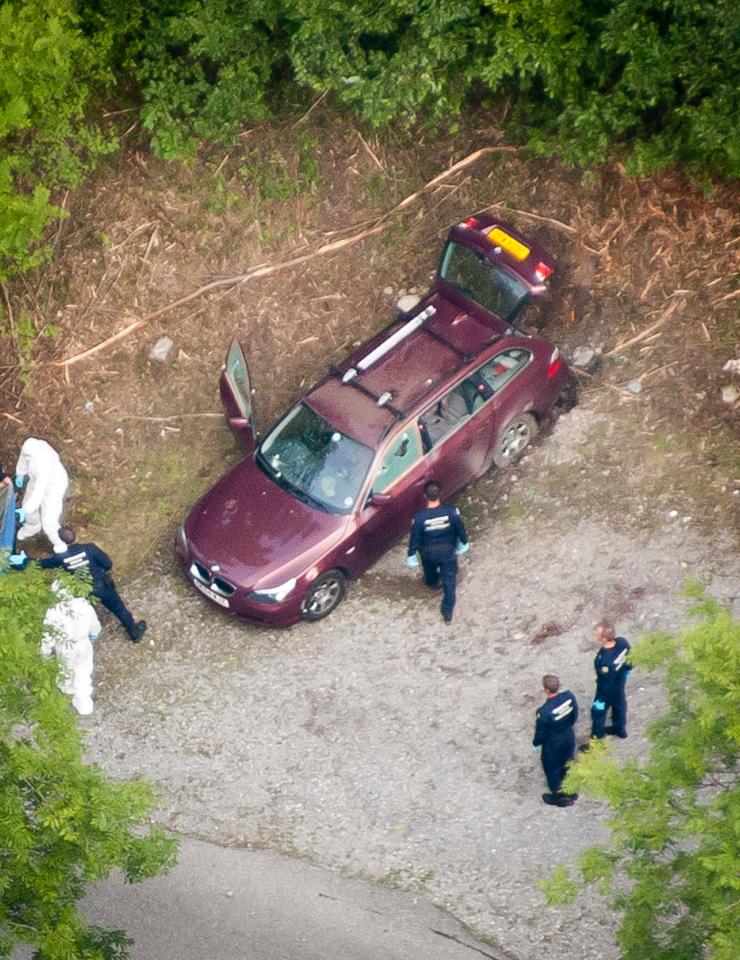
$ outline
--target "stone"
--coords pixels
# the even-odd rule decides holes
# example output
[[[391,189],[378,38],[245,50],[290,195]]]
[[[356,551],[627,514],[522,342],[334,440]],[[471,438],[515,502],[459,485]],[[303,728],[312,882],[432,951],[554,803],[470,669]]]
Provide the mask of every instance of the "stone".
[[[725,372],[731,372],[740,375],[740,358],[736,359],[732,359],[727,361],[721,369]]]
[[[402,296],[398,299],[397,304],[398,310],[405,313],[410,311],[419,303],[421,298],[418,295],[409,293]]]
[[[730,385],[721,387],[721,398],[722,402],[728,405],[733,406],[740,396],[740,392],[734,385]]]
[[[389,286],[386,286],[383,290],[383,294],[387,296],[392,296],[394,292],[393,287]]]
[[[637,395],[641,393],[643,389],[643,386],[641,382],[637,380],[633,380],[628,382],[625,386],[625,390],[634,395]]]
[[[583,368],[587,368],[589,364],[593,361],[595,354],[594,350],[592,348],[585,346],[579,346],[574,351],[572,357],[572,363],[576,366]]]
[[[175,353],[175,344],[169,337],[163,336],[154,344],[149,353],[149,359],[164,365],[168,365],[173,360]]]

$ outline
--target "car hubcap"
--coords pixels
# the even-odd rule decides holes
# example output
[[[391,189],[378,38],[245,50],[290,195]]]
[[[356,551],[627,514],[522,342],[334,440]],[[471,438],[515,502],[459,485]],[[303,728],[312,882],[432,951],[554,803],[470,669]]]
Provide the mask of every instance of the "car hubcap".
[[[335,579],[330,579],[320,585],[313,594],[310,600],[308,607],[309,612],[316,614],[324,613],[331,609],[337,602],[340,595],[341,589],[339,581]]]
[[[507,431],[502,439],[501,446],[501,451],[504,457],[510,459],[516,456],[525,449],[529,442],[530,438],[530,431],[526,423],[520,422],[515,424]]]

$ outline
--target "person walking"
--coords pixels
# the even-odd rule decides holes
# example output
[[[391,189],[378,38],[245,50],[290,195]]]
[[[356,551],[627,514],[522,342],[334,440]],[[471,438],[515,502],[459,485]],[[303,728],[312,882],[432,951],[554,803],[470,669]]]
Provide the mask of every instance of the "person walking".
[[[426,508],[417,513],[412,523],[406,563],[410,567],[418,567],[417,552],[420,556],[426,585],[433,589],[442,588],[441,614],[445,623],[451,623],[456,599],[456,582],[458,570],[457,555],[465,553],[469,550],[469,543],[459,508],[441,503],[441,487],[435,482],[430,482],[425,485]]]
[[[22,444],[15,472],[15,485],[18,490],[25,489],[22,505],[18,510],[19,520],[22,525],[17,534],[18,542],[35,536],[42,530],[49,540],[55,553],[63,553],[67,548],[58,535],[65,498],[68,488],[68,475],[56,450],[44,440],[30,436]]]
[[[632,668],[629,662],[630,645],[625,638],[616,636],[614,624],[608,620],[602,620],[595,627],[596,640],[601,644],[594,661],[596,676],[596,689],[591,712],[592,720],[591,739],[602,739],[607,735],[612,735],[623,739],[627,737],[626,721],[627,717],[627,709],[625,688],[628,675]],[[611,710],[611,724],[607,725],[607,714]],[[589,744],[582,744],[579,750],[588,750]]]
[[[546,698],[545,702],[536,712],[536,722],[532,746],[533,752],[541,747],[541,761],[550,792],[542,794],[542,799],[546,804],[561,807],[571,806],[577,798],[578,794],[569,794],[562,792],[561,787],[567,772],[567,766],[574,756],[575,750],[575,739],[574,726],[578,716],[578,706],[575,696],[568,690],[560,691],[560,682],[557,676],[549,674],[543,677],[542,683]]]
[[[119,594],[111,575],[112,561],[104,551],[92,543],[77,544],[74,530],[69,527],[62,527],[59,531],[59,537],[65,545],[65,552],[55,554],[39,561],[39,566],[46,569],[62,567],[71,573],[77,574],[83,571],[88,573],[92,582],[92,592],[112,614],[116,616],[127,631],[132,641],[138,644],[148,627],[145,620],[135,621]]]

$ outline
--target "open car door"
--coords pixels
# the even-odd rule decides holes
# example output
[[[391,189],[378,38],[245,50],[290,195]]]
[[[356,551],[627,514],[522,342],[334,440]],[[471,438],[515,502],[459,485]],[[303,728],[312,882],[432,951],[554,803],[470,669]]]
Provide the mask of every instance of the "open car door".
[[[256,430],[254,422],[252,394],[248,369],[244,351],[235,337],[230,344],[220,382],[221,397],[225,408],[229,426],[239,437],[246,450],[250,452],[256,448]]]

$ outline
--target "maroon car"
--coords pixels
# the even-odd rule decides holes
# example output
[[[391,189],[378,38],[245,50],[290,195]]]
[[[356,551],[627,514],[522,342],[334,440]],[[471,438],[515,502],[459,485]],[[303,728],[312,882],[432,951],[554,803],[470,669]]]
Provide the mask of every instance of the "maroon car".
[[[188,577],[201,593],[220,608],[256,623],[283,626],[327,616],[344,597],[348,580],[363,573],[409,526],[414,513],[424,505],[423,485],[434,478],[447,498],[494,465],[504,468],[521,454],[555,406],[572,403],[571,376],[557,349],[544,339],[527,334],[517,323],[527,305],[544,292],[556,263],[549,253],[489,215],[482,214],[451,228],[431,293],[326,375],[257,442],[246,358],[238,341],[232,341],[220,382],[230,427],[241,434],[250,454],[197,501],[178,534],[175,550]]]

